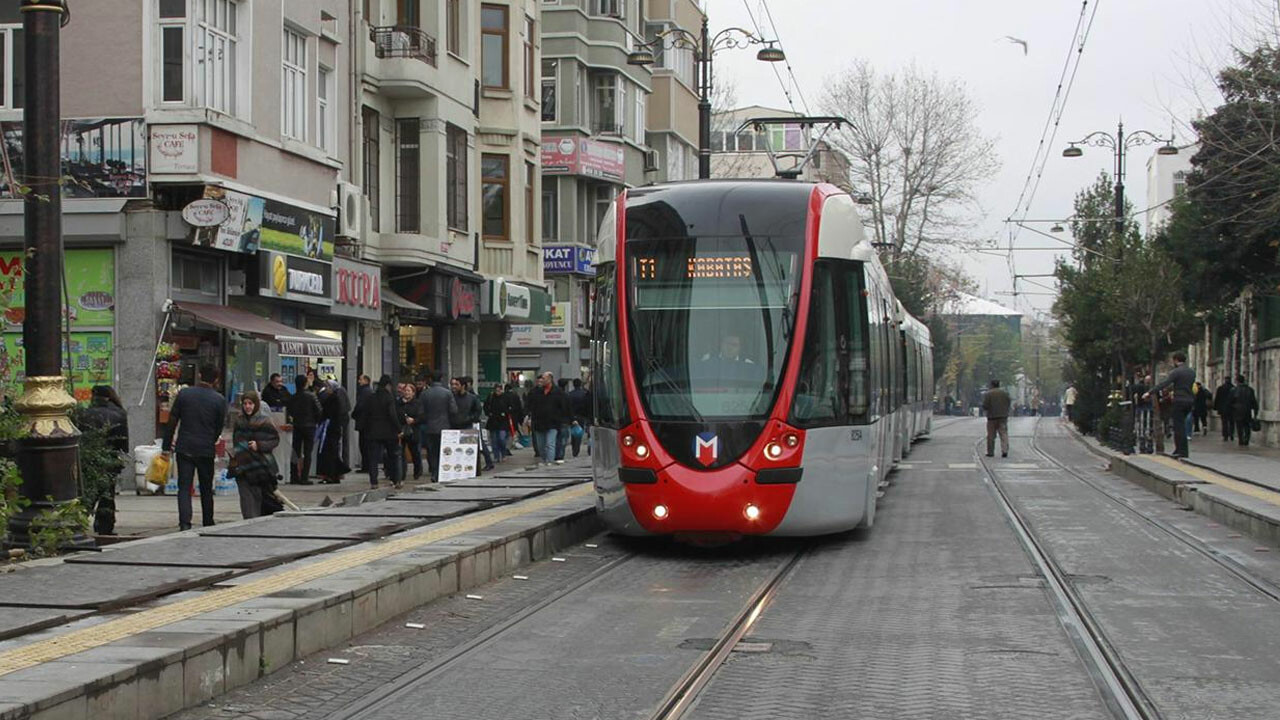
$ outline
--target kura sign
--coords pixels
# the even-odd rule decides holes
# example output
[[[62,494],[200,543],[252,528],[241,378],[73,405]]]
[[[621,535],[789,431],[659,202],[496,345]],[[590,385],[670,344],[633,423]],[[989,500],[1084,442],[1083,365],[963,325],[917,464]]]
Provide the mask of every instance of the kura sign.
[[[331,310],[332,314],[360,319],[373,320],[381,320],[381,266],[335,257],[333,266],[335,290],[334,304]]]

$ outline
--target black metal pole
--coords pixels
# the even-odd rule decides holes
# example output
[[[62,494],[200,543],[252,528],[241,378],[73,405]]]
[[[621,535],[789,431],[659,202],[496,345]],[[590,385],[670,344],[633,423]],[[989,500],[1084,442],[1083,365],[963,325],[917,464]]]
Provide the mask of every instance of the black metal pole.
[[[23,183],[29,190],[24,193],[24,288],[26,311],[23,332],[25,359],[25,391],[14,406],[23,417],[25,435],[19,441],[17,462],[24,480],[19,492],[32,503],[10,522],[12,545],[30,546],[32,521],[45,512],[75,500],[79,495],[78,449],[79,433],[66,414],[76,403],[66,391],[62,374],[62,298],[61,203],[59,38],[64,9],[62,0],[22,0],[26,90],[23,133]],[[80,528],[71,543],[79,545],[87,543]]]
[[[702,22],[699,48],[697,52],[700,74],[699,101],[699,179],[709,179],[711,175],[711,122],[712,62],[707,19],[704,14]]]
[[[1125,152],[1123,126],[1122,121],[1118,127],[1116,139],[1115,160],[1114,230],[1117,240],[1122,239],[1124,228],[1124,172]]]

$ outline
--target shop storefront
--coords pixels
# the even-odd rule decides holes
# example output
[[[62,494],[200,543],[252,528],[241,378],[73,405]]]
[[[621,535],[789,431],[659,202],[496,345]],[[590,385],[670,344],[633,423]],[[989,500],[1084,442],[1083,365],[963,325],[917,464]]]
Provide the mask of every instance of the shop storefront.
[[[527,324],[531,314],[534,292],[529,288],[499,279],[485,281],[482,292],[481,315],[482,319],[477,380],[477,392],[485,398],[498,382],[509,382],[505,350],[511,323]]]
[[[552,371],[557,377],[586,378],[589,371],[590,347],[590,319],[591,280],[594,276],[594,249],[577,245],[544,244],[544,274],[551,288],[554,300],[550,320],[540,328],[517,328],[507,346],[529,351],[537,350],[540,369]]]
[[[396,307],[397,327],[394,361],[398,376],[402,379],[412,379],[423,373],[440,371],[447,376],[477,375],[481,306],[482,276],[459,268],[441,266],[428,271],[412,271],[391,277],[389,281],[395,299],[406,307]]]
[[[72,384],[68,389],[80,402],[87,402],[93,385],[118,385],[114,359],[116,322],[116,280],[115,251],[111,248],[71,249],[65,253],[65,271],[67,302],[66,313],[71,332],[63,347],[63,369]],[[3,377],[9,382],[20,382],[24,379],[25,357],[22,334],[25,312],[22,252],[16,250],[0,252],[0,294],[7,299],[3,308]]]
[[[382,280],[380,265],[336,257],[333,264],[334,298],[330,313],[334,321],[344,324],[347,353],[345,372],[337,375],[347,388],[354,388],[358,374],[366,374],[376,379],[382,372],[381,363],[372,362],[380,353],[368,352],[368,348],[378,348],[382,337],[383,315]],[[309,324],[309,329],[315,330],[315,326]]]

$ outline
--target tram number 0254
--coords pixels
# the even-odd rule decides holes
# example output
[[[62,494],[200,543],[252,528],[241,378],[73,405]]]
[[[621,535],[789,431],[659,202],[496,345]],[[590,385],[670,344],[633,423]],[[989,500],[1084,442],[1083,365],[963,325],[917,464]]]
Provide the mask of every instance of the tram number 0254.
[[[852,429],[850,433],[850,440],[856,442],[862,440],[863,434],[862,429]]]

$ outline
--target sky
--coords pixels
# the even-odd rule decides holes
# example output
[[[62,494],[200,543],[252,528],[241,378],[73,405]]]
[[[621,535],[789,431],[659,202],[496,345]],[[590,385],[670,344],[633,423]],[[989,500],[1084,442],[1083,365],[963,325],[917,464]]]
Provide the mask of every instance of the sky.
[[[889,73],[911,64],[961,83],[980,108],[978,130],[994,139],[1001,169],[979,192],[984,217],[973,234],[1002,248],[997,254],[970,253],[958,258],[988,298],[1031,315],[1051,308],[1053,296],[1012,294],[1012,276],[1006,251],[1011,238],[1005,219],[1013,215],[1040,140],[1081,13],[1082,0],[704,0],[712,33],[733,25],[754,30],[757,22],[771,38],[775,34],[763,7],[766,3],[797,83],[792,85],[783,66],[781,82],[774,74],[775,64],[756,62],[754,50],[725,50],[714,54],[716,79],[733,82],[738,104],[789,108],[784,82],[796,109],[820,115],[823,83],[859,58]],[[1210,112],[1215,100],[1209,73],[1230,60],[1232,42],[1244,42],[1259,15],[1276,6],[1266,0],[1088,0],[1087,9],[1094,18],[1047,164],[1027,218],[1058,220],[1070,215],[1074,195],[1104,171],[1110,175],[1114,157],[1108,148],[1087,148],[1083,158],[1062,158],[1061,149],[1097,129],[1113,134],[1121,118],[1128,132],[1144,128],[1165,137],[1173,127],[1180,145],[1189,141],[1187,123],[1201,107]],[[1146,164],[1154,146],[1132,148],[1127,164],[1126,196],[1137,210],[1146,207]],[[1028,250],[1013,253],[1017,274],[1052,273],[1056,251]],[[1060,243],[1024,229],[1016,235],[1015,246],[1040,249]],[[1048,292],[1030,283],[1054,284],[1052,277],[1019,280],[1021,291]],[[1027,50],[1005,39],[1006,34],[1027,41]],[[1034,225],[1048,231],[1051,223]]]

